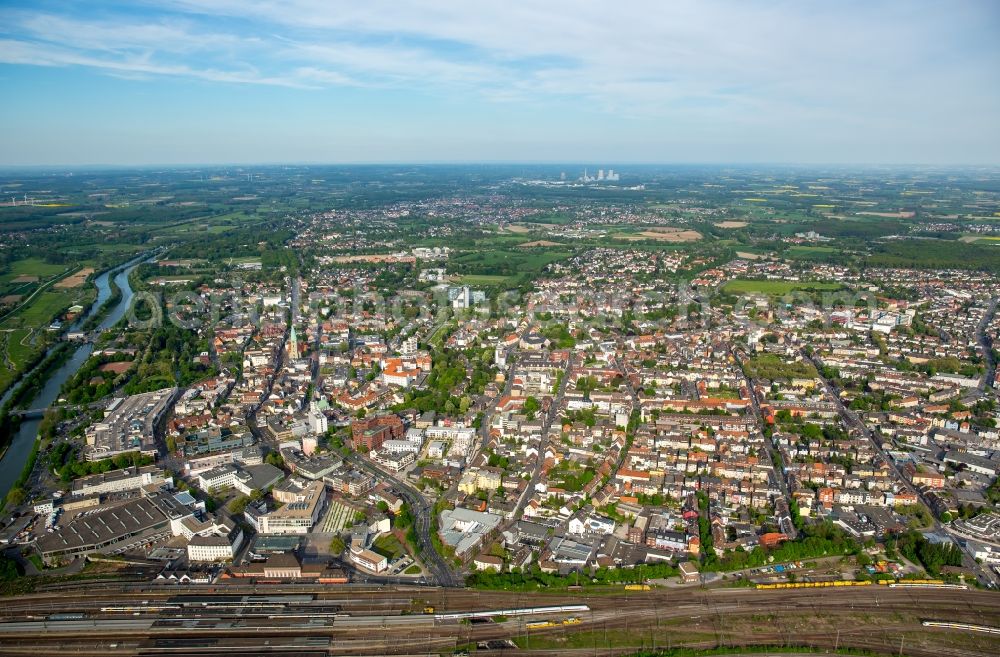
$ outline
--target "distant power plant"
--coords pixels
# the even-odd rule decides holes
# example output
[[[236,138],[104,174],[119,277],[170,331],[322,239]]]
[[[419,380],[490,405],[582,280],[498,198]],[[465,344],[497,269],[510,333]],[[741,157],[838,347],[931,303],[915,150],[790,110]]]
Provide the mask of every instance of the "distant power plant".
[[[608,169],[606,173],[604,169],[599,169],[596,177],[590,176],[588,169],[585,169],[582,176],[578,180],[585,183],[592,182],[618,182],[620,178],[618,173],[617,173],[612,169]]]

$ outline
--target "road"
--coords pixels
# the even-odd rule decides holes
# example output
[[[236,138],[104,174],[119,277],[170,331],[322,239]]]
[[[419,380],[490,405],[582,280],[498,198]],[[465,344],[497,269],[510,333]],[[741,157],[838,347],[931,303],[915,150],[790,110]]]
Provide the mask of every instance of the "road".
[[[867,426],[858,416],[855,412],[847,407],[840,398],[840,389],[831,381],[822,375],[822,364],[816,357],[803,353],[816,367],[827,392],[837,405],[839,413],[847,426],[854,429],[867,438],[873,448],[879,456],[888,466],[896,479],[905,490],[916,495],[925,507],[931,508],[922,491],[917,488],[906,478],[886,451]],[[993,587],[997,586],[997,576],[988,568],[975,562],[971,555],[963,548],[963,566],[975,573],[981,584]],[[951,536],[949,529],[939,521],[933,512],[929,512],[932,522],[933,531],[938,534]],[[961,542],[956,540],[957,545],[961,546]]]
[[[799,535],[793,520],[787,511],[789,507],[790,494],[784,469],[783,457],[774,445],[773,440],[769,438],[764,441],[773,464],[776,464],[775,478],[784,500],[784,513],[778,510],[779,505],[777,499],[775,502],[776,520],[782,531],[793,540]],[[744,380],[749,390],[752,409],[762,430],[767,426],[760,407],[760,400],[756,388],[751,380],[744,376]],[[743,359],[734,352],[730,346],[729,353],[742,365]]]
[[[489,442],[490,430],[490,424],[496,412],[496,402],[510,394],[512,388],[513,376],[515,365],[515,357],[513,354],[509,357],[509,361],[505,376],[505,381],[503,390],[497,399],[491,401],[484,413],[482,421],[478,431],[479,437],[479,444],[476,451],[472,455],[469,463],[473,462],[478,454],[485,451]]]
[[[614,361],[617,368],[621,373],[623,378],[633,405],[633,412],[641,412],[640,400],[638,394],[629,376],[629,373],[625,367],[621,357],[616,357]],[[616,474],[622,467],[632,445],[634,434],[627,429],[626,442],[618,457],[614,469],[611,471]]]
[[[465,583],[449,566],[441,554],[437,552],[431,539],[433,505],[416,489],[379,467],[368,459],[353,453],[346,457],[349,462],[387,482],[404,498],[414,516],[420,545],[420,557],[438,585],[445,587],[459,587]]]
[[[983,352],[986,365],[986,371],[978,387],[980,393],[985,392],[986,388],[992,385],[996,369],[997,364],[992,351],[992,342],[986,332],[987,327],[995,314],[997,309],[999,299],[993,298],[987,308],[987,310],[977,327],[976,334],[976,338],[979,345]]]
[[[570,373],[574,364],[575,354],[571,352],[559,386],[549,406],[542,428],[537,461],[531,478],[521,495],[515,508],[513,516],[515,520],[520,519],[527,504],[541,478],[545,451],[547,447],[549,432],[564,396]]]
[[[300,279],[296,276],[292,282],[290,320],[289,328],[286,328],[273,364],[274,368],[274,373],[268,380],[261,398],[246,414],[247,424],[259,444],[264,442],[268,434],[258,426],[256,419],[257,411],[271,393],[275,379],[283,366],[285,355],[285,348],[289,337],[290,327],[298,319],[299,289]]]

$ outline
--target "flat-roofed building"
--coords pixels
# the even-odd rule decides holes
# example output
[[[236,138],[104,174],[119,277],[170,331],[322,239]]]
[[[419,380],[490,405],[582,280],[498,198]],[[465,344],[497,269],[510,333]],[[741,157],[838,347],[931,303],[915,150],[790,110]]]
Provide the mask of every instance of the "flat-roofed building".
[[[91,461],[109,458],[124,453],[137,451],[143,454],[155,456],[158,451],[154,438],[154,426],[168,409],[177,392],[177,388],[165,388],[155,391],[132,396],[112,402],[103,419],[87,428],[86,433],[87,448],[85,452],[86,459]]]
[[[239,526],[231,521],[220,526],[214,533],[194,536],[188,541],[187,549],[189,562],[203,562],[224,561],[233,559],[243,542],[243,534]]]
[[[352,549],[350,552],[350,557],[353,562],[360,567],[370,572],[378,574],[384,572],[388,567],[388,562],[386,557],[369,549],[362,548],[356,551]]]
[[[156,495],[132,500],[75,518],[52,533],[41,536],[35,545],[46,563],[97,552],[108,553],[122,551],[137,540],[152,541],[172,535],[170,519]]]
[[[72,495],[77,497],[134,491],[151,484],[162,485],[167,481],[162,470],[154,466],[147,466],[143,467],[130,467],[83,477],[74,481]]]
[[[258,520],[260,534],[304,534],[309,532],[316,522],[325,504],[326,496],[326,486],[321,482],[313,482],[308,485],[296,496],[296,500],[288,503],[277,509],[261,516]]]

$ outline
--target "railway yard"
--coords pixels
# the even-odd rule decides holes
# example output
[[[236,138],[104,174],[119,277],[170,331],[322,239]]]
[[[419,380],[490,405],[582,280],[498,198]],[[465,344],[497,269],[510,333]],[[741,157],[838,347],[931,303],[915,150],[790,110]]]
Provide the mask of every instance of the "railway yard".
[[[711,648],[767,646],[802,650],[861,649],[884,655],[985,656],[1000,653],[1000,597],[991,592],[929,586],[762,590],[743,588],[654,590],[634,593],[619,589],[595,593],[525,594],[416,587],[319,587],[297,586],[252,587],[232,586],[218,589],[133,587],[111,584],[11,597],[0,602],[0,654],[9,655],[240,655],[446,655],[468,651],[483,655],[627,655],[642,649]]]

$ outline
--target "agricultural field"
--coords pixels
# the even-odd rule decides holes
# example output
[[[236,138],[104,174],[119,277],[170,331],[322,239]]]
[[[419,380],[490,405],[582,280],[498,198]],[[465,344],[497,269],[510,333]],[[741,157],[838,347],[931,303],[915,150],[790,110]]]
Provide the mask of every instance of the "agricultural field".
[[[478,276],[501,277],[511,279],[505,282],[511,285],[526,281],[543,270],[548,264],[568,258],[573,254],[569,251],[558,250],[540,247],[532,249],[516,251],[501,249],[461,253],[452,257],[448,263],[448,272],[462,276]],[[479,284],[485,285],[489,279],[480,279]]]
[[[45,263],[41,258],[27,258],[11,262],[6,272],[0,275],[0,282],[5,283],[10,283],[21,277],[35,277],[42,282],[67,270],[69,266],[62,264]]]
[[[734,279],[726,283],[722,288],[724,292],[736,294],[745,293],[758,293],[772,295],[779,295],[797,291],[837,290],[842,288],[842,284],[831,282],[803,281],[783,281]]]
[[[784,253],[788,257],[799,259],[824,260],[837,253],[841,250],[834,247],[824,246],[792,246]]]
[[[965,235],[958,239],[959,241],[967,243],[974,243],[987,244],[1000,245],[1000,237],[996,236],[982,235],[974,234],[972,235]]]
[[[94,273],[95,270],[91,267],[84,267],[78,271],[56,282],[53,286],[56,289],[69,289],[83,286],[89,276]]]
[[[614,239],[619,239],[631,241],[648,240],[652,240],[675,243],[684,243],[697,241],[703,239],[703,235],[695,230],[672,227],[653,227],[640,230],[616,232],[608,236]]]
[[[73,305],[86,305],[96,297],[96,289],[91,286],[79,288],[55,290],[47,289],[38,293],[27,304],[5,317],[0,323],[0,329],[24,328],[29,329],[42,329],[48,326],[63,313]]]

